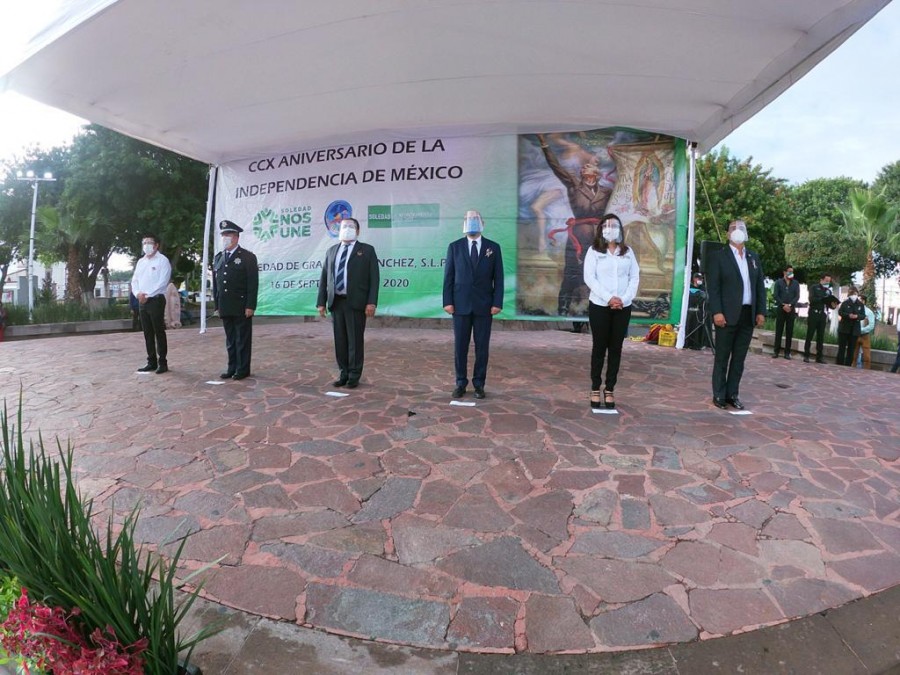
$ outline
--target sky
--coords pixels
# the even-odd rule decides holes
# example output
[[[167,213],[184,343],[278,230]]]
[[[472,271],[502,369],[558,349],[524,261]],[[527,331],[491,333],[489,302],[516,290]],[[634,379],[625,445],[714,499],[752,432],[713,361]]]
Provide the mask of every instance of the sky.
[[[752,158],[775,176],[797,184],[813,178],[845,176],[869,182],[873,181],[882,167],[900,159],[900,90],[897,73],[900,62],[900,0],[893,2],[795,85],[722,142],[738,159]],[[70,141],[84,122],[66,113],[44,106],[12,92],[0,93],[0,159],[21,153],[24,147],[36,144],[49,148]],[[19,48],[27,29],[39,25],[43,15],[64,0],[31,0],[27,3],[7,3],[0,11],[0,72],[8,64],[9,55]]]

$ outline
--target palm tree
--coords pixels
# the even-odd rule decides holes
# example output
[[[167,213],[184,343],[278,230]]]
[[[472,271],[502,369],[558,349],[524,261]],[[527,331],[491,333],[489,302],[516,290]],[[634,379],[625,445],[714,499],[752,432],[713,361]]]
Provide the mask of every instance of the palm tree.
[[[64,250],[66,266],[66,301],[80,304],[83,300],[82,277],[81,272],[83,252],[88,229],[87,223],[74,217],[69,213],[51,206],[45,206],[38,209],[37,215],[42,225],[48,233],[57,240],[56,244]]]
[[[872,304],[874,304],[874,280],[876,275],[874,257],[875,252],[885,256],[895,255],[900,249],[900,226],[898,222],[899,208],[890,205],[883,192],[877,193],[870,189],[853,189],[849,196],[850,203],[841,209],[847,233],[850,237],[864,241],[867,253],[863,274],[863,287]]]

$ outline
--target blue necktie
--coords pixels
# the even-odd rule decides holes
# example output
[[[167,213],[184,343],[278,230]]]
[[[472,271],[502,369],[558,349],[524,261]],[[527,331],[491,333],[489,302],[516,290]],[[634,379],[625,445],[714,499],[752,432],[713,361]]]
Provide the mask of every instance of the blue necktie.
[[[335,286],[336,292],[343,294],[345,293],[345,278],[346,266],[349,249],[349,245],[344,244],[339,263],[337,274],[335,278]]]
[[[473,269],[477,267],[478,261],[478,254],[477,243],[473,239],[471,247],[471,260]]]

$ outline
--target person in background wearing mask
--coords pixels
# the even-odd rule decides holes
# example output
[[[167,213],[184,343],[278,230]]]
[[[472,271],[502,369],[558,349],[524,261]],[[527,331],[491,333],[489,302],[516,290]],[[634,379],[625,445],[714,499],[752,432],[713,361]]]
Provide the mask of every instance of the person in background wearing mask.
[[[238,245],[242,228],[231,221],[224,220],[219,223],[222,245],[222,249],[213,259],[213,293],[215,310],[221,318],[225,331],[228,362],[226,370],[219,376],[223,379],[242,380],[250,375],[252,348],[252,318],[257,307],[259,270],[256,255]]]
[[[443,310],[453,317],[455,353],[455,388],[452,393],[452,398],[460,398],[465,394],[468,381],[467,360],[470,343],[474,333],[475,359],[472,381],[475,399],[483,399],[489,355],[489,347],[493,316],[502,311],[504,290],[504,272],[500,245],[482,236],[484,225],[479,211],[469,210],[466,214],[463,225],[464,237],[450,243],[447,251],[443,287]]]
[[[800,295],[799,285],[794,279],[794,272],[792,266],[788,264],[783,271],[783,277],[775,281],[774,290],[774,299],[776,307],[776,323],[773,358],[778,358],[781,345],[781,339],[783,332],[785,336],[784,358],[790,361],[793,330],[796,313],[796,308]]]
[[[830,274],[823,273],[818,284],[809,286],[809,312],[807,320],[807,331],[804,348],[804,363],[809,363],[811,342],[814,332],[816,337],[816,363],[824,363],[823,341],[826,322],[826,308],[833,296],[831,288],[832,278]]]
[[[748,250],[745,246],[748,236],[746,224],[739,219],[730,223],[728,231],[729,245],[711,254],[705,269],[708,297],[708,307],[716,327],[715,356],[712,376],[713,404],[720,409],[728,405],[742,411],[745,407],[739,398],[739,389],[744,367],[745,358],[751,342],[754,326],[762,326],[765,318],[766,297],[763,269],[758,255]]]
[[[359,385],[364,363],[364,335],[367,318],[375,316],[380,284],[380,276],[377,255],[373,246],[358,241],[360,226],[355,218],[344,218],[340,224],[339,234],[340,242],[328,249],[321,273],[317,302],[317,309],[321,317],[326,317],[326,308],[332,315],[336,359],[339,370],[339,377],[333,384],[337,387],[355,388]]]
[[[161,374],[168,371],[167,360],[167,339],[165,329],[165,291],[171,275],[171,266],[169,261],[159,250],[159,238],[151,234],[143,237],[142,242],[143,256],[137,261],[131,282],[131,291],[138,300],[141,324],[144,335],[147,357],[147,364],[136,372],[144,373],[154,372]]]
[[[853,346],[860,334],[862,320],[865,315],[865,308],[860,301],[856,287],[851,285],[848,290],[848,297],[840,305],[838,309],[839,318],[838,333],[838,348],[836,360],[836,364],[850,366],[853,352]]]
[[[862,360],[864,369],[871,369],[871,346],[870,337],[875,328],[876,322],[876,315],[869,307],[867,303],[867,297],[860,294],[859,298],[864,307],[865,317],[861,322],[860,335],[855,346],[851,364],[855,367],[858,362],[860,351],[862,351]]]
[[[591,358],[591,379],[590,408],[615,408],[614,391],[621,359],[623,343],[627,332],[631,314],[631,304],[637,292],[639,283],[639,266],[633,251],[625,244],[621,220],[615,214],[607,214],[602,219],[594,240],[585,257],[583,274],[584,282],[590,290],[589,303],[589,317],[593,342]],[[606,362],[606,384],[602,391],[604,362]]]

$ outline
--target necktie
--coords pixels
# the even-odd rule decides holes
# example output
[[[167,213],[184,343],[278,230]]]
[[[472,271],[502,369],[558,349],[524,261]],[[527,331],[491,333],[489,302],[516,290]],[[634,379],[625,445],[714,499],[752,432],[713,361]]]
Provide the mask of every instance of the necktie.
[[[345,287],[346,265],[348,256],[349,246],[344,243],[342,250],[337,272],[335,279],[335,291],[342,294],[345,292]]]
[[[471,248],[471,259],[473,268],[477,267],[478,261],[478,251],[476,241],[472,241]]]

